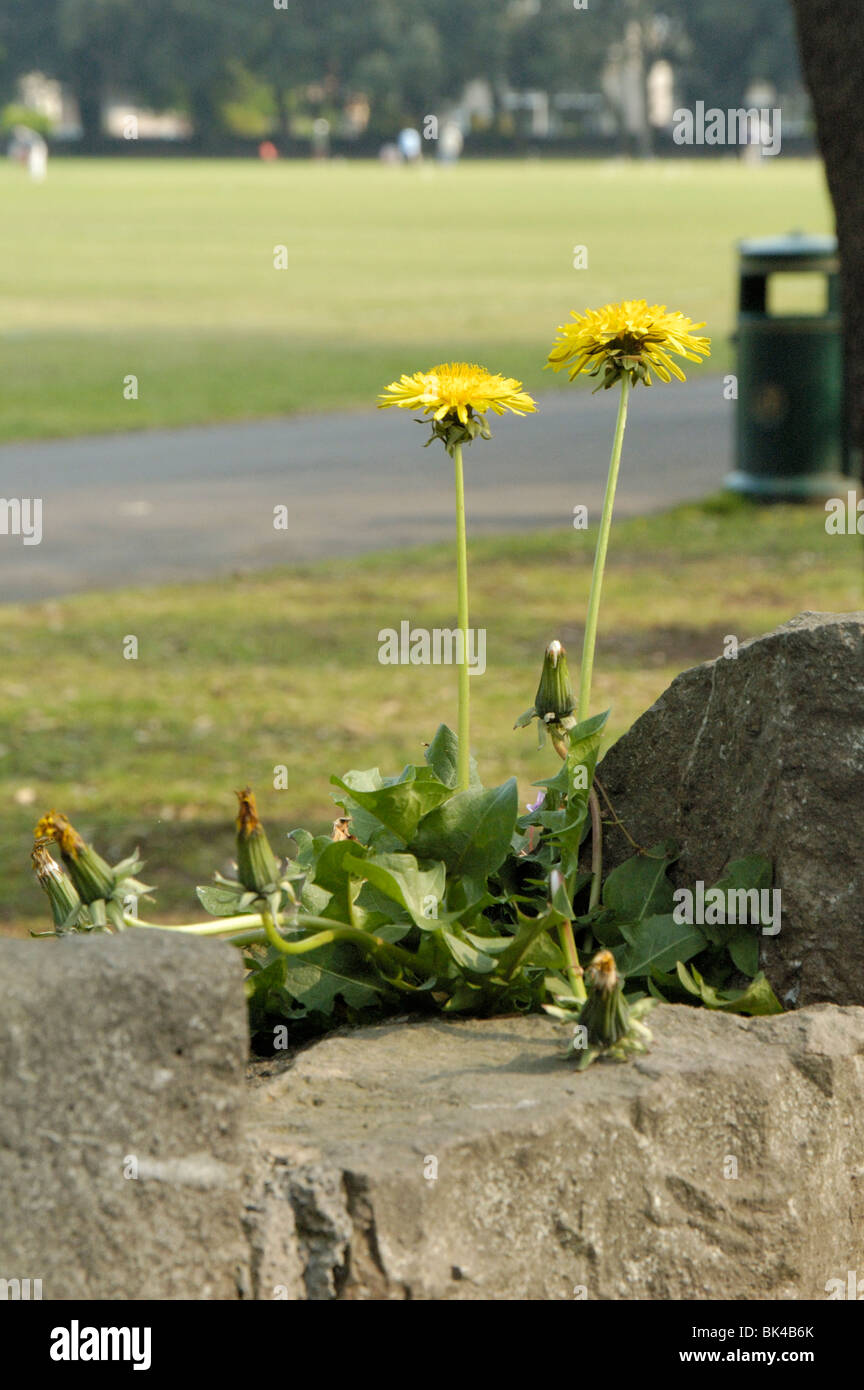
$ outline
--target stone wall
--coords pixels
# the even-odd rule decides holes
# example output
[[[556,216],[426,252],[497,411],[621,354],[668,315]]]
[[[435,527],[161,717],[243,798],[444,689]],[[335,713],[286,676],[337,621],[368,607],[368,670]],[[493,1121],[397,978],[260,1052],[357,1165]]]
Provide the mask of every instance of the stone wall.
[[[239,958],[232,948],[143,930],[120,937],[0,944],[0,1195],[0,1278],[41,1280],[45,1299],[435,1299],[820,1298],[827,1281],[861,1265],[860,1231],[864,1207],[864,1008],[822,1005],[772,1019],[748,1019],[665,1005],[652,1014],[652,1052],[626,1065],[598,1065],[579,1075],[563,1057],[563,1029],[544,1017],[399,1023],[331,1036],[290,1058],[254,1066],[251,1084],[244,1079],[245,1022]]]
[[[157,930],[46,942],[0,941],[0,1279],[40,1281],[44,1299],[821,1299],[828,1284],[864,1267],[864,730],[864,615],[805,616],[727,659],[684,673],[606,757],[599,772],[621,818],[643,844],[674,834],[682,841],[679,882],[716,878],[729,857],[761,850],[773,856],[783,897],[782,931],[764,945],[766,969],[790,1002],[823,1001],[776,1018],[752,1019],[665,1005],[652,1013],[653,1049],[625,1065],[599,1063],[581,1075],[564,1058],[564,1031],[545,1016],[461,1022],[445,1018],[338,1033],[292,1055],[246,1069],[247,1032],[240,955],[231,947]],[[607,835],[607,864],[631,852],[623,835]]]
[[[0,1279],[41,1279],[44,1299],[220,1299],[237,1297],[248,1263],[240,1216],[245,1157],[244,1076],[248,1039],[240,957],[235,948],[142,929],[121,936],[67,937],[53,942],[0,941]]]

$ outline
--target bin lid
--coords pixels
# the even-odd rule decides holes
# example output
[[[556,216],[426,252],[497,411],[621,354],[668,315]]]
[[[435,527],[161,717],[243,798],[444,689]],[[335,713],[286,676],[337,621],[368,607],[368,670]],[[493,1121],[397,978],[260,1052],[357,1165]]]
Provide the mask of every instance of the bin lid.
[[[785,262],[810,261],[836,261],[838,248],[836,236],[809,234],[795,231],[784,236],[764,237],[739,241],[739,251],[742,258],[766,262],[780,261]]]

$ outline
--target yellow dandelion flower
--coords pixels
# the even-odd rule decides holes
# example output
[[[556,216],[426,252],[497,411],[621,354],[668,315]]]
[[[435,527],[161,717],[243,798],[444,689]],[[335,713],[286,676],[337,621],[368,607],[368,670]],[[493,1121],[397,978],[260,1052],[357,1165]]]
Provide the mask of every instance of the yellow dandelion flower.
[[[379,409],[392,406],[424,412],[419,422],[432,427],[426,447],[439,438],[453,461],[456,504],[457,621],[462,640],[463,655],[458,665],[458,752],[456,785],[459,791],[467,790],[470,783],[470,722],[469,671],[465,658],[469,638],[466,516],[464,488],[463,447],[479,437],[490,439],[490,431],[485,418],[489,410],[500,416],[508,411],[521,416],[536,411],[534,399],[523,389],[520,381],[492,373],[476,364],[453,362],[440,364],[428,371],[402,375],[398,381],[391,382],[379,399]]]
[[[490,410],[501,416],[508,410],[519,416],[536,411],[536,405],[531,396],[522,390],[522,382],[491,373],[476,364],[448,363],[433,367],[430,371],[404,375],[397,381],[390,383],[380,398],[380,408],[395,405],[406,409],[421,410],[436,422],[458,422],[465,427],[472,415],[483,417]]]
[[[652,369],[660,380],[668,383],[673,375],[682,381],[686,379],[674,356],[697,362],[710,355],[710,339],[695,335],[694,330],[704,327],[678,312],[668,312],[665,305],[649,306],[644,299],[612,304],[580,314],[572,312],[575,323],[559,326],[559,336],[549,355],[547,366],[557,371],[567,367],[571,381],[582,372],[590,376],[605,375],[600,385],[607,389],[627,374],[634,385],[640,380],[650,387]]]

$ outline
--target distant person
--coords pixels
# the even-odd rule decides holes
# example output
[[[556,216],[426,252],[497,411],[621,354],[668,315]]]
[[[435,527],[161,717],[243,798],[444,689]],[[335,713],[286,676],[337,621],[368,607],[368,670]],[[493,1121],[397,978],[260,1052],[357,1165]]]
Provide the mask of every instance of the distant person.
[[[464,144],[464,139],[461,129],[456,123],[451,121],[446,123],[441,130],[438,142],[438,160],[443,163],[456,163],[463,152]]]
[[[270,140],[265,140],[260,143],[258,149],[258,154],[260,159],[266,162],[272,162],[279,159],[279,153],[277,148]]]
[[[330,151],[330,122],[324,117],[314,120],[312,130],[312,154],[315,159],[328,159]]]
[[[32,181],[43,182],[47,174],[48,148],[47,143],[39,133],[24,125],[17,125],[13,128],[8,153],[10,158],[26,166]]]
[[[422,138],[419,132],[413,128],[405,128],[398,133],[397,144],[403,160],[408,163],[418,163],[422,157]]]

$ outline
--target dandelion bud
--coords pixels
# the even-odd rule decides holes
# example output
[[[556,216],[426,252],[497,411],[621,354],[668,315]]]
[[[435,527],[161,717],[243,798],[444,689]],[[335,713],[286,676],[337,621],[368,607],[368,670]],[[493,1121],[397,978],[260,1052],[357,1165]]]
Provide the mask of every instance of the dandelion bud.
[[[35,839],[52,840],[59,846],[63,862],[82,901],[86,904],[111,898],[116,888],[116,878],[112,869],[91,846],[87,844],[63,814],[53,810],[40,820],[35,829]]]
[[[82,906],[80,897],[70,877],[57,863],[43,844],[37,844],[32,851],[31,857],[34,871],[40,884],[49,898],[54,924],[58,935],[73,928]]]
[[[550,643],[546,649],[540,682],[535,699],[535,711],[538,718],[548,724],[560,722],[572,714],[575,704],[564,647],[559,641],[555,640]]]
[[[613,1046],[627,1036],[631,1029],[630,1011],[623,994],[621,978],[618,974],[614,958],[609,950],[601,950],[595,954],[585,972],[585,982],[588,988],[588,998],[579,1016],[580,1024],[586,1028],[589,1046],[604,1048]]]
[[[279,865],[270,845],[265,831],[258,817],[254,794],[249,787],[237,793],[239,806],[236,824],[237,830],[237,864],[239,881],[248,890],[261,893],[274,889],[279,878]]]

